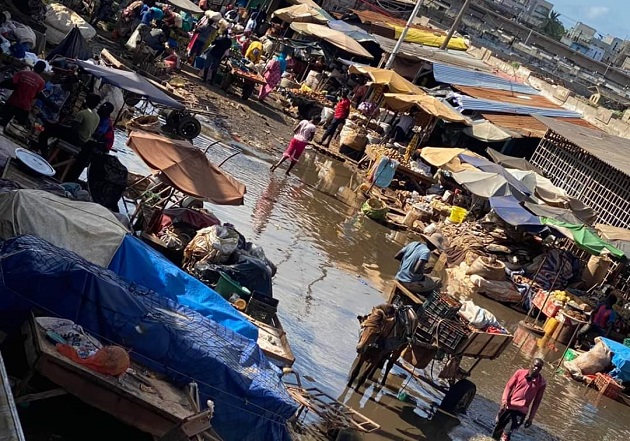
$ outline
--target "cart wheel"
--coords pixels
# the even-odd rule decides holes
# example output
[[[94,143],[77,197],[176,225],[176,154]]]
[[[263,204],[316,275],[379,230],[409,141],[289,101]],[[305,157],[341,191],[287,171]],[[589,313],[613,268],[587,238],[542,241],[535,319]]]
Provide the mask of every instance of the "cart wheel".
[[[233,75],[230,73],[226,73],[220,85],[220,87],[223,91],[227,91],[230,87],[233,82]]]
[[[179,126],[179,122],[182,116],[178,110],[168,110],[166,114],[166,125],[167,125],[174,128],[178,128]]]
[[[177,130],[178,134],[183,137],[187,139],[191,140],[198,136],[201,132],[201,123],[194,117],[190,116],[186,116],[179,119]]]
[[[441,403],[440,408],[447,412],[454,413],[465,412],[472,402],[476,394],[476,386],[472,381],[465,379],[461,379],[449,389]]]

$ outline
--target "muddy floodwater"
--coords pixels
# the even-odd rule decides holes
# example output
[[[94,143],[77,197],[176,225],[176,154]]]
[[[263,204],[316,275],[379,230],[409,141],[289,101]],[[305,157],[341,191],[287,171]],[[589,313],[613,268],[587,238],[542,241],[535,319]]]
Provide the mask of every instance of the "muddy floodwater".
[[[273,158],[245,152],[227,161],[222,167],[248,186],[244,207],[207,206],[223,221],[231,223],[251,241],[263,247],[267,255],[279,267],[274,282],[274,296],[280,299],[279,314],[297,359],[294,368],[309,380],[305,384],[315,386],[350,405],[381,425],[381,429],[360,439],[370,440],[455,440],[482,439],[490,433],[504,386],[515,369],[528,366],[534,356],[544,356],[548,363],[543,372],[548,382],[548,388],[533,427],[516,432],[512,440],[544,440],[559,439],[572,441],[623,440],[630,438],[630,409],[553,372],[563,348],[537,347],[535,341],[526,342],[521,348],[512,345],[498,360],[480,362],[471,378],[477,384],[477,395],[466,415],[455,418],[435,410],[443,395],[427,386],[408,380],[403,370],[395,369],[386,388],[368,387],[364,396],[345,390],[345,379],[353,359],[358,333],[357,315],[367,313],[372,306],[382,303],[398,266],[393,255],[410,239],[406,234],[389,230],[358,214],[359,210],[339,201],[348,199],[349,192],[344,189],[356,187],[356,178],[348,168],[313,151],[307,151],[292,176],[286,177],[282,168],[271,174],[269,168]],[[497,303],[481,297],[474,297],[477,303],[491,311],[513,331],[522,316]],[[219,163],[236,151],[238,146],[216,145],[207,152],[213,162]],[[119,155],[131,171],[142,172],[143,168],[128,150],[118,144]],[[396,398],[403,385],[408,396],[404,402]],[[198,138],[195,143],[203,149],[209,141]]]

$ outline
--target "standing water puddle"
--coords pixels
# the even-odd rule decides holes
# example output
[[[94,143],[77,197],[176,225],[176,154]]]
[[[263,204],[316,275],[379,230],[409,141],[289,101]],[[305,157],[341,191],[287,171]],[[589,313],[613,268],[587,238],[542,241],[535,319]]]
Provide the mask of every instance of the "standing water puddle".
[[[307,150],[292,176],[286,177],[282,168],[271,174],[269,170],[273,158],[261,158],[246,151],[227,161],[222,168],[247,185],[245,205],[238,207],[207,205],[222,221],[231,223],[251,241],[263,247],[266,254],[279,267],[274,282],[274,297],[280,299],[279,314],[297,359],[294,368],[304,376],[314,379],[315,386],[347,403],[381,425],[381,430],[360,438],[372,440],[466,440],[490,433],[505,383],[516,369],[528,366],[535,353],[524,354],[512,345],[498,360],[481,362],[470,378],[477,384],[477,395],[467,414],[458,419],[438,412],[432,419],[425,419],[436,410],[430,405],[441,400],[441,393],[433,394],[412,381],[405,387],[413,402],[404,402],[397,399],[398,388],[404,381],[399,370],[393,370],[387,388],[369,387],[363,396],[345,390],[346,375],[354,358],[359,326],[356,316],[370,311],[371,307],[384,302],[387,296],[381,292],[393,278],[397,268],[393,255],[409,240],[406,234],[391,231],[358,214],[359,210],[339,201],[335,196],[345,197],[344,187],[356,188],[357,180],[352,171],[337,162]],[[520,430],[511,438],[516,441],[558,439],[574,441],[629,439],[628,408],[559,375],[553,376],[551,365],[542,372],[548,380],[548,388],[533,428]],[[495,302],[475,297],[475,302],[491,311],[513,331],[522,316]],[[117,154],[130,171],[146,174],[148,170],[124,144],[122,137],[116,144]],[[235,148],[221,144],[209,148],[208,156],[217,165],[235,152]],[[194,144],[204,149],[211,141],[201,136]],[[552,352],[545,357],[548,362],[556,361],[561,353]]]

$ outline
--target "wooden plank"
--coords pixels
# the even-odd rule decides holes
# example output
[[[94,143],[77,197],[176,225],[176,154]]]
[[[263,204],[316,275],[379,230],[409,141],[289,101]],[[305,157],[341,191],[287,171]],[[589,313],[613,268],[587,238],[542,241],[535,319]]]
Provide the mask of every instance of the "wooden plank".
[[[279,319],[276,314],[273,320],[275,327],[254,319],[246,314],[241,313],[259,329],[259,336],[257,342],[262,351],[269,358],[278,362],[287,367],[291,367],[295,361],[295,357],[290,346],[286,333],[283,329]]]
[[[19,397],[15,399],[15,403],[18,404],[28,403],[45,399],[51,398],[68,394],[68,392],[61,388],[56,388],[51,390],[43,392],[25,395]]]
[[[81,400],[117,418],[126,423],[155,436],[161,436],[182,420],[194,413],[185,392],[162,380],[145,376],[143,383],[148,383],[150,387],[141,388],[138,381],[128,375],[118,378],[97,373],[62,356],[46,337],[43,329],[31,318],[28,325],[27,332],[32,335],[34,347],[38,356],[34,366],[39,373]],[[135,370],[142,371],[144,367],[132,366]]]

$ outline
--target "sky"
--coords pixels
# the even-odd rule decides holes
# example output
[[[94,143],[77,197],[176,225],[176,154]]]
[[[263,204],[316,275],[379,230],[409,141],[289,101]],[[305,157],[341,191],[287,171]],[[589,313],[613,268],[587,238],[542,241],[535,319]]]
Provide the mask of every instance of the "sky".
[[[585,24],[594,28],[603,35],[611,34],[623,39],[626,36],[630,37],[630,0],[547,0],[554,4],[554,10],[562,15],[560,18],[567,29],[573,27],[576,21],[580,21]]]

